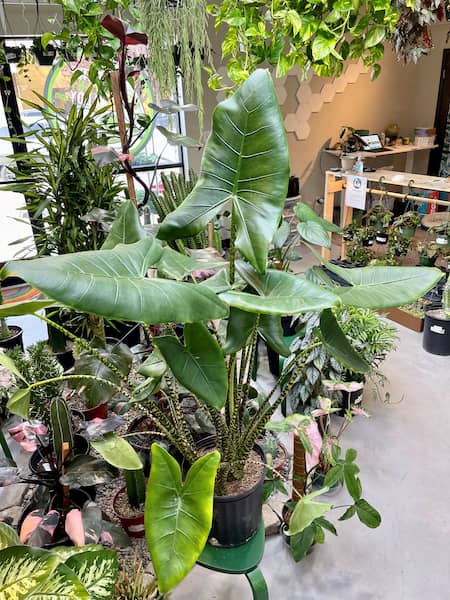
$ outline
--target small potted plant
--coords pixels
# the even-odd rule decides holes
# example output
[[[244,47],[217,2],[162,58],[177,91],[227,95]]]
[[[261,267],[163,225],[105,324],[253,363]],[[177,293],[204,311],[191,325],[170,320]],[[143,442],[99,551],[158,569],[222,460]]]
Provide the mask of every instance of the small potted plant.
[[[436,244],[442,248],[446,248],[450,246],[450,219],[440,224],[433,226],[429,231],[435,234],[435,240]]]
[[[129,536],[139,538],[145,536],[144,521],[144,507],[146,488],[144,473],[143,468],[134,470],[124,470],[124,474],[126,485],[120,488],[113,498],[113,508],[115,513],[119,519],[123,528]]]
[[[416,212],[412,211],[408,211],[394,219],[392,224],[395,231],[397,231],[403,238],[410,239],[414,237],[416,229],[420,222],[420,216]]]
[[[420,241],[416,243],[416,248],[419,255],[419,266],[428,266],[430,267],[434,265],[438,257],[441,255],[442,249],[435,241]]]
[[[393,224],[389,231],[389,242],[387,254],[387,258],[396,262],[398,262],[399,257],[406,256],[411,246],[412,240],[411,238],[405,237],[402,233],[401,229]]]
[[[14,326],[8,326],[6,318],[0,316],[0,348],[13,348],[18,345],[23,351],[23,331],[21,327],[13,325]],[[0,305],[4,304],[3,303],[3,294],[0,286]]]
[[[44,66],[51,66],[55,60],[56,54],[56,48],[52,43],[43,44],[41,38],[35,38],[31,50],[35,56],[37,60],[39,65]]]
[[[393,213],[382,204],[377,204],[370,209],[366,215],[366,219],[369,225],[370,225],[374,228],[376,235],[375,239],[377,243],[383,244],[387,243],[388,238],[387,229],[392,219]]]

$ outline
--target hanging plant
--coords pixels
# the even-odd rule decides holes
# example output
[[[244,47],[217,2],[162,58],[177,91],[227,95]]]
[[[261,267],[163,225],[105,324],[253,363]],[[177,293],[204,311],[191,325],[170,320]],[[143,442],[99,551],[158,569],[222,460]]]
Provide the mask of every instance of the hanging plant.
[[[195,99],[200,111],[202,107],[203,88],[202,83],[202,69],[204,62],[210,62],[210,43],[207,33],[207,16],[205,0],[137,0],[142,28],[147,33],[149,52],[148,56],[149,70],[158,83],[161,97],[170,97],[176,88],[176,77],[178,68],[183,77],[186,94],[190,101]]]

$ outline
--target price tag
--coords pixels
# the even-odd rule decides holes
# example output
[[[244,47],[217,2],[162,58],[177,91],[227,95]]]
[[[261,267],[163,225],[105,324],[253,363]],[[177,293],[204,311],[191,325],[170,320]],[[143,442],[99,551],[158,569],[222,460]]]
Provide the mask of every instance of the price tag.
[[[345,194],[345,205],[351,207],[364,210],[366,202],[367,178],[357,175],[347,175],[346,180],[347,184]]]

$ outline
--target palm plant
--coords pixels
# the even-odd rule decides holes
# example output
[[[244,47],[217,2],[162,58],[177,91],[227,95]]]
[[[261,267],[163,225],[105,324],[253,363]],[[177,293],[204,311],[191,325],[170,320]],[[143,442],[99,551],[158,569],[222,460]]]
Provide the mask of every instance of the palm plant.
[[[143,365],[145,380],[138,385],[132,381],[112,385],[130,401],[142,406],[158,427],[190,463],[196,461],[185,483],[169,458],[156,446],[153,452],[148,498],[147,537],[162,592],[176,584],[194,563],[202,548],[179,528],[186,525],[183,514],[186,489],[195,488],[201,462],[210,455],[201,458],[178,403],[178,386],[183,386],[206,408],[216,429],[216,446],[221,459],[215,489],[223,492],[229,481],[240,478],[255,442],[305,366],[304,360],[299,360],[279,397],[276,384],[251,420],[243,419],[244,406],[254,393],[253,371],[258,333],[280,354],[289,354],[282,337],[281,315],[318,311],[323,342],[331,352],[355,372],[367,372],[369,365],[350,345],[330,309],[339,304],[372,308],[405,304],[433,287],[442,274],[435,269],[395,268],[344,269],[326,262],[327,267],[351,285],[339,287],[315,267],[316,284],[310,278],[267,268],[269,246],[279,224],[286,195],[289,174],[288,151],[281,115],[270,75],[265,71],[256,71],[234,95],[215,108],[211,135],[206,146],[199,181],[180,207],[166,217],[157,234],[161,240],[170,241],[197,235],[225,205],[231,205],[231,237],[229,258],[211,278],[199,284],[189,274],[205,265],[179,253],[151,238],[142,236],[136,209],[130,202],[123,205],[107,241],[107,249],[10,263],[6,272],[19,275],[62,304],[108,318],[123,319],[144,323],[150,335],[149,324],[165,324],[166,334],[152,338],[156,350]],[[329,246],[329,225],[306,206],[300,213],[302,237],[307,243]],[[168,413],[164,414],[149,396],[158,388],[167,401]],[[174,543],[186,559],[181,565],[170,560]],[[196,526],[196,531],[205,542],[211,521]],[[184,323],[183,341],[175,334],[173,323]],[[150,266],[166,277],[145,278]],[[226,332],[222,336],[216,320],[225,320]],[[161,517],[152,522],[152,510]],[[16,395],[15,409],[22,400]]]

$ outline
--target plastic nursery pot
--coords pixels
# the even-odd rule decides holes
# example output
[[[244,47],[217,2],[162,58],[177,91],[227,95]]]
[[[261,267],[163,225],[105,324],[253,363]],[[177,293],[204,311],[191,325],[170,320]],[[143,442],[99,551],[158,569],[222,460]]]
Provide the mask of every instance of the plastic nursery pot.
[[[66,371],[73,367],[75,362],[72,349],[68,349],[61,352],[54,352],[56,358],[65,371]]]
[[[419,256],[419,266],[426,266],[430,267],[434,266],[437,257]]]
[[[440,246],[443,247],[448,247],[450,244],[450,239],[445,235],[437,235],[435,239],[435,243]]]
[[[425,312],[424,319],[423,347],[426,352],[437,355],[446,356],[450,356],[450,317],[446,316],[442,309],[436,309]]]
[[[46,454],[39,448],[31,454],[28,465],[30,472],[42,479],[51,480],[55,478],[55,474],[51,469]],[[79,434],[74,434],[74,443],[73,454],[76,455],[88,454],[90,449],[89,441],[83,436]],[[49,443],[49,450],[53,451],[53,443]]]
[[[128,437],[127,440],[139,455],[143,464],[144,475],[148,477],[150,472],[151,462],[151,445],[157,438],[150,434],[140,433],[147,431],[154,430],[155,426],[152,419],[146,415],[135,418],[129,425],[127,429],[127,434],[135,433],[137,435]]]
[[[19,346],[23,352],[24,351],[23,340],[23,331],[21,327],[13,325],[7,326],[10,332],[10,336],[4,339],[0,339],[0,348],[11,349],[15,347],[15,346]]]
[[[126,486],[124,486],[118,490],[113,499],[113,509],[120,522],[122,527],[128,535],[129,537],[140,538],[144,537],[145,533],[144,522],[144,512],[138,514],[134,516],[125,516],[120,513],[120,509],[117,509],[122,496],[126,497]]]
[[[403,238],[408,239],[409,239],[413,238],[415,234],[416,228],[417,227],[401,227],[400,231]]]
[[[92,408],[86,409],[82,409],[81,413],[82,412],[86,421],[92,420],[96,418],[105,419],[107,418],[108,410],[108,404],[106,401],[99,404]]]
[[[388,235],[383,233],[377,233],[375,239],[376,243],[384,245],[387,244],[388,240]]]
[[[244,544],[253,537],[261,523],[262,513],[263,486],[265,477],[265,469],[262,469],[261,477],[257,483],[250,489],[240,494],[223,496],[214,496],[212,525],[209,537],[210,543],[224,547],[234,547]],[[211,449],[215,446],[215,436],[209,436],[198,443],[196,447]],[[266,458],[261,447],[255,443],[254,449],[264,462]]]

